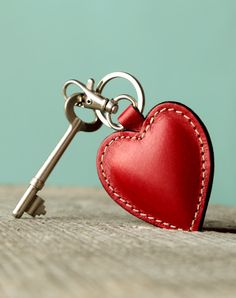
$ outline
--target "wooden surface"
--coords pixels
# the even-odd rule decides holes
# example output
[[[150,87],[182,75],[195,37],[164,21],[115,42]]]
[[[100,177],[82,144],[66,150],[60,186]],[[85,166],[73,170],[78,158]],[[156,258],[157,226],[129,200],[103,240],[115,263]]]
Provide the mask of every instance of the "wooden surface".
[[[76,297],[82,298],[93,297],[109,298],[130,297],[179,297],[183,298],[206,297],[236,297],[236,208],[209,206],[205,223],[205,231],[192,233],[187,232],[163,230],[152,226],[128,214],[107,197],[103,190],[74,188],[52,188],[46,187],[43,196],[46,200],[48,214],[42,218],[33,219],[27,216],[19,220],[14,219],[11,215],[12,210],[25,188],[17,187],[1,186],[0,194],[0,298],[14,297],[21,298],[55,297],[59,298]]]

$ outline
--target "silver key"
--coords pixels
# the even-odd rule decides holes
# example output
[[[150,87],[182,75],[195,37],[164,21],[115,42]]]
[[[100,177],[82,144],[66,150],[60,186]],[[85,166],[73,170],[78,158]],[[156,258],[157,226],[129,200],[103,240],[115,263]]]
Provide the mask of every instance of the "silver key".
[[[48,177],[74,137],[79,131],[94,131],[100,128],[102,123],[97,116],[94,121],[90,123],[85,122],[77,117],[74,110],[75,106],[81,106],[96,110],[100,109],[101,111],[114,112],[117,110],[117,105],[93,91],[94,81],[90,79],[86,86],[80,82],[75,80],[68,81],[65,85],[64,91],[69,85],[74,83],[82,89],[85,93],[76,93],[66,99],[65,106],[65,112],[70,125],[67,131],[38,172],[32,180],[31,179],[30,185],[20,200],[13,212],[13,214],[16,218],[20,218],[25,211],[32,216],[40,215],[47,213],[44,205],[44,201],[41,197],[37,195],[37,192],[42,189]]]

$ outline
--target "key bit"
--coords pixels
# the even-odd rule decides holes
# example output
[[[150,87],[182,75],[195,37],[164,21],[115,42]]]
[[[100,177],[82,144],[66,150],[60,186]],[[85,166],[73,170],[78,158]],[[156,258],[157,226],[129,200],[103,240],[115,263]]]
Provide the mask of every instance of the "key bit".
[[[32,216],[35,217],[37,215],[45,215],[46,213],[46,211],[44,203],[45,201],[40,197],[36,195],[35,199],[32,203],[28,209],[26,209],[26,212]]]
[[[46,214],[46,210],[44,204],[45,201],[40,197],[36,194],[43,186],[43,185],[36,177],[31,180],[31,181],[30,185],[26,191],[17,205],[13,212],[13,214],[16,218],[20,218],[23,214],[25,212],[34,217],[37,215],[44,215]]]

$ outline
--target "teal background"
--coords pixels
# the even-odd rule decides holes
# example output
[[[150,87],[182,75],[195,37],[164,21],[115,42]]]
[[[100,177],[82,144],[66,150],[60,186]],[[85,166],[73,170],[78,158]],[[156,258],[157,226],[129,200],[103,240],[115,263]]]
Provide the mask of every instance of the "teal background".
[[[0,7],[0,98],[1,102],[0,117],[0,165],[0,184],[27,184],[54,147],[68,126],[64,113],[64,101],[61,90],[65,81],[74,77],[85,83],[90,76],[98,82],[105,74],[119,70],[130,72],[138,78],[144,87],[147,101],[145,113],[153,106],[162,101],[169,100],[176,100],[190,106],[202,119],[208,127],[214,145],[216,162],[215,177],[211,202],[236,205],[235,169],[236,85],[236,1],[222,0],[171,0],[160,1],[154,0],[137,1],[125,0],[75,1],[69,0],[33,1],[1,0]],[[81,133],[74,141],[48,180],[48,184],[94,186],[100,185],[96,173],[95,161],[97,148],[105,136],[112,132],[104,127],[95,133]],[[123,81],[118,84],[112,82],[110,87],[106,89],[107,97],[134,91]]]

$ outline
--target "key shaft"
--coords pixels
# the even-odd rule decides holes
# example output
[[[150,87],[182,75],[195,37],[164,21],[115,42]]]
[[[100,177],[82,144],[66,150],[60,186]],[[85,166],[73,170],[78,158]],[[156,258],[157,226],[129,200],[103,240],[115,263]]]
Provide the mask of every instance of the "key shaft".
[[[13,212],[13,215],[17,218],[21,217],[25,211],[33,216],[47,213],[43,205],[44,200],[37,196],[37,192],[42,189],[48,177],[69,145],[74,137],[83,125],[83,121],[76,117],[69,127],[64,135],[55,148],[44,163],[33,179],[32,179],[28,188],[20,200]],[[39,210],[42,213],[38,214]]]

